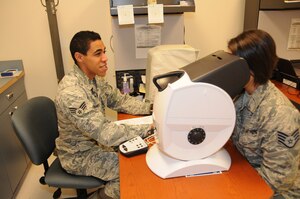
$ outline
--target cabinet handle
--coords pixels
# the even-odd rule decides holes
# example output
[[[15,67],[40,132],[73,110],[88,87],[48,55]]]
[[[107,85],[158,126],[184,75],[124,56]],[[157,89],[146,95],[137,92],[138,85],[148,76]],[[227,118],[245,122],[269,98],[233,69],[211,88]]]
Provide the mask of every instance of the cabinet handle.
[[[12,116],[14,112],[14,111],[18,109],[18,106],[16,106],[13,108],[14,110],[9,112],[9,115]]]
[[[12,91],[10,94],[9,92],[6,96],[8,100],[12,99],[14,95],[14,93]]]

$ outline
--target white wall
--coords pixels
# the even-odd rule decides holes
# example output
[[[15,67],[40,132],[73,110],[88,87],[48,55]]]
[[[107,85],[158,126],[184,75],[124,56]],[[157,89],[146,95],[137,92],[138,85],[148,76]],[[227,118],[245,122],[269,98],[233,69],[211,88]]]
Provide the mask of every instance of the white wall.
[[[0,24],[1,28],[0,35],[0,60],[5,60],[22,59],[25,69],[25,84],[28,98],[41,95],[52,98],[56,95],[57,83],[54,60],[47,16],[45,9],[41,4],[39,0],[2,0],[0,6]],[[108,78],[113,84],[112,75],[114,72],[114,59],[113,54],[110,50],[109,45],[109,41],[111,34],[111,26],[109,10],[109,0],[60,0],[57,9],[57,18],[61,43],[62,52],[65,71],[68,72],[74,64],[69,51],[69,43],[72,37],[77,31],[84,30],[91,30],[99,32],[108,49],[109,69]]]
[[[25,67],[25,84],[27,92],[29,98],[41,95],[48,96],[53,99],[56,94],[57,84],[53,54],[47,16],[45,9],[38,0],[1,0],[0,9],[0,25],[1,29],[0,34],[0,60],[22,59]],[[185,39],[186,43],[196,48],[200,49],[200,56],[204,56],[220,49],[226,49],[226,44],[229,39],[242,31],[243,25],[244,8],[245,0],[195,0],[196,8],[196,13],[185,13]],[[109,13],[109,0],[61,0],[57,8],[57,15],[64,65],[67,72],[73,64],[71,58],[68,47],[71,38],[77,31],[84,30],[93,30],[100,33],[102,38],[108,49],[109,69],[108,79],[114,86],[114,56],[109,47],[109,42],[112,32],[111,21],[111,17]]]
[[[218,50],[227,50],[227,43],[230,39],[238,34],[243,31],[245,2],[245,0],[195,0],[196,9],[196,13],[185,13],[185,40],[186,44],[190,45],[200,50],[199,55],[201,57],[205,56],[214,52]]]
[[[22,0],[2,0],[0,5],[0,24],[1,28],[0,35],[0,42],[1,46],[0,51],[0,60],[5,60],[22,59],[25,67],[25,84],[28,96],[30,97],[34,95],[48,95],[53,96],[56,91],[56,77],[54,63],[49,31],[45,9],[41,5],[39,1],[31,0],[24,1]]]
[[[61,0],[58,8],[57,17],[59,28],[62,52],[63,52],[64,62],[65,71],[68,72],[73,66],[73,61],[70,54],[69,49],[69,44],[71,39],[76,32],[83,30],[92,30],[99,33],[107,48],[108,57],[109,61],[109,73],[114,72],[114,60],[113,53],[110,48],[110,39],[112,32],[109,1],[107,0]]]
[[[136,46],[135,43],[136,38],[135,33],[135,26],[133,25],[120,26],[117,17],[112,17],[112,29],[115,57],[116,71],[125,70],[146,69],[147,63],[147,58],[146,58],[147,53],[147,49],[139,49],[140,51],[139,55],[146,55],[145,58],[141,56],[138,59],[136,55]],[[161,28],[161,37],[160,39],[161,45],[172,44],[183,44],[184,38],[184,15],[180,14],[172,14],[164,16],[164,24],[154,24]],[[135,25],[148,25],[148,15],[135,15]]]
[[[299,50],[294,50],[288,49],[288,47],[289,35],[291,26],[291,22],[293,18],[300,18],[300,11],[298,10],[285,10],[283,11],[260,11],[259,14],[258,24],[258,28],[266,31],[271,34],[276,44],[277,55],[280,57],[287,59],[298,59],[300,58],[300,54]]]

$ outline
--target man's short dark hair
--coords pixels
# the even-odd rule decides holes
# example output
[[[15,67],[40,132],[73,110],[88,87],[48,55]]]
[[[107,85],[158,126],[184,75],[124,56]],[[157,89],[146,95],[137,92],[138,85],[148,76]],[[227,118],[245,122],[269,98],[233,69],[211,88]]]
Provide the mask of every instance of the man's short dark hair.
[[[75,64],[77,64],[77,62],[75,58],[75,53],[78,52],[82,54],[86,55],[88,50],[89,50],[90,44],[93,41],[97,40],[101,40],[101,38],[99,34],[95,32],[91,31],[80,31],[74,35],[70,43],[70,51]]]
[[[244,58],[247,62],[251,71],[254,73],[254,82],[258,84],[265,84],[271,78],[273,70],[277,63],[278,58],[276,54],[276,47],[275,43],[273,39],[267,32],[260,30],[249,30],[242,33],[236,37],[231,39],[228,44],[228,48],[233,54]]]

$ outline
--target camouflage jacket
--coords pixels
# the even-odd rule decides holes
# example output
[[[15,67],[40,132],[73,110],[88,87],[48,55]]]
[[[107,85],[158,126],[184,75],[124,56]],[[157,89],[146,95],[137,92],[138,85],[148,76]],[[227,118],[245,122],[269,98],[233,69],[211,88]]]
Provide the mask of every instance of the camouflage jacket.
[[[128,95],[121,94],[117,88],[113,89],[103,78],[97,77],[90,81],[85,74],[75,65],[72,71],[61,80],[58,87],[58,93],[55,100],[57,110],[59,130],[59,136],[56,140],[56,145],[58,154],[64,168],[69,167],[68,170],[76,170],[77,165],[70,166],[73,157],[80,157],[81,153],[85,153],[92,148],[97,146],[99,151],[113,151],[113,147],[117,146],[121,143],[138,135],[145,136],[150,125],[118,125],[108,120],[105,116],[105,108],[106,106],[115,110],[131,114],[150,114],[150,104],[142,102]],[[69,163],[65,162],[68,158]]]
[[[236,128],[233,134],[232,139],[235,145],[238,149],[271,187],[275,191],[275,195],[280,194],[286,198],[300,198],[300,174],[299,170],[300,152],[300,143],[299,139],[300,123],[300,113],[282,93],[269,81],[267,84],[259,86],[251,96],[245,93],[240,96],[235,103],[237,118]]]

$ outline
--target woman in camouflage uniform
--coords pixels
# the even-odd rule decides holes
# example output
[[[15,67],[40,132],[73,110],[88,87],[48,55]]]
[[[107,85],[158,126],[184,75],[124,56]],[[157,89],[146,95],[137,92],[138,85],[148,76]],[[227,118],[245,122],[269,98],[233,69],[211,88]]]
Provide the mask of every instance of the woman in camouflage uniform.
[[[270,80],[272,73],[277,61],[275,42],[269,34],[261,30],[251,30],[242,33],[229,41],[228,47],[232,54],[239,56],[245,59],[249,65],[251,74],[249,82],[245,86],[245,92],[241,94],[235,102],[237,118],[235,131],[232,137],[233,142],[243,156],[245,156],[250,163],[270,186],[275,191],[274,198],[300,198],[300,174],[299,170],[300,152],[299,132],[300,124],[300,116],[299,112],[286,97],[274,85]]]

